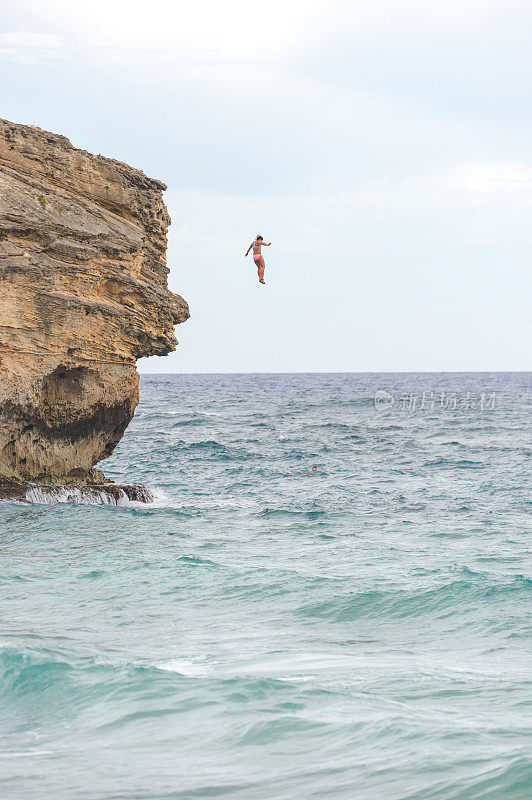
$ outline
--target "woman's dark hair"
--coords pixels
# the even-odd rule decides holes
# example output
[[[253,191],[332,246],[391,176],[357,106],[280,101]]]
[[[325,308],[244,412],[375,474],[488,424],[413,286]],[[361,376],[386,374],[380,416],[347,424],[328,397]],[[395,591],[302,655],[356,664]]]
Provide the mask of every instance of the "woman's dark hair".
[[[258,240],[263,240],[263,237],[261,235],[257,235],[256,238]]]

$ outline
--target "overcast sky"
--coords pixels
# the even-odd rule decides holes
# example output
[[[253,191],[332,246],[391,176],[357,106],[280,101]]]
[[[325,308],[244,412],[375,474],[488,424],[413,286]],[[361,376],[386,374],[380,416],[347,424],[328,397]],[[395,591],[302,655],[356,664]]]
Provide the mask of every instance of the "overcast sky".
[[[1,117],[63,133],[78,147],[125,161],[168,184],[165,198],[173,220],[169,235],[170,287],[189,300],[192,318],[176,330],[181,344],[172,356],[139,361],[143,372],[530,370],[531,314],[532,111],[530,90],[532,9],[526,0],[306,0],[271,0],[261,5],[239,0],[149,0],[93,0],[85,5],[64,0],[19,0],[0,10]],[[257,232],[274,243],[265,249],[267,286],[259,286],[251,257],[242,256]]]

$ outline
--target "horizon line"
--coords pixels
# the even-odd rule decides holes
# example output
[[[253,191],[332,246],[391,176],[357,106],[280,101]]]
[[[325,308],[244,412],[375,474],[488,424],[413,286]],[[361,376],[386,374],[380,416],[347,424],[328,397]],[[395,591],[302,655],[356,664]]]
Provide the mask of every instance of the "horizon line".
[[[278,371],[274,372],[264,371],[239,371],[221,372],[209,371],[187,372],[139,372],[139,376],[176,375],[383,375],[396,374],[400,375],[437,374],[507,374],[532,375],[532,370],[388,370],[390,371],[381,370],[379,371]]]

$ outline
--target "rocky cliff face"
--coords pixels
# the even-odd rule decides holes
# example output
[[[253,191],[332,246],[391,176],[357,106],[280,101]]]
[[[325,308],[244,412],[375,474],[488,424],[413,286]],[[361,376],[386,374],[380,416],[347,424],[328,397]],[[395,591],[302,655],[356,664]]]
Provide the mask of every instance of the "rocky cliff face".
[[[138,401],[138,375],[134,361],[141,356],[166,355],[176,347],[173,325],[189,318],[187,302],[167,289],[166,234],[170,219],[162,199],[164,184],[121,162],[75,149],[66,138],[40,129],[0,120],[0,483],[99,484],[106,479],[93,465],[111,454],[132,417]]]

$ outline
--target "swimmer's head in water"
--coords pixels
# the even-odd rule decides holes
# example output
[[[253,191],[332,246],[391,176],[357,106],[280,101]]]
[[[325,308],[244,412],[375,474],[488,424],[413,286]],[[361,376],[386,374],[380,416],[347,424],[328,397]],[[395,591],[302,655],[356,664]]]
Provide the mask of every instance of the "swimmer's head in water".
[[[264,238],[260,235],[257,235],[256,238],[256,240],[258,240],[262,241],[263,239]]]
[[[317,471],[318,467],[317,469],[317,466],[313,466],[312,469],[312,471]]]

